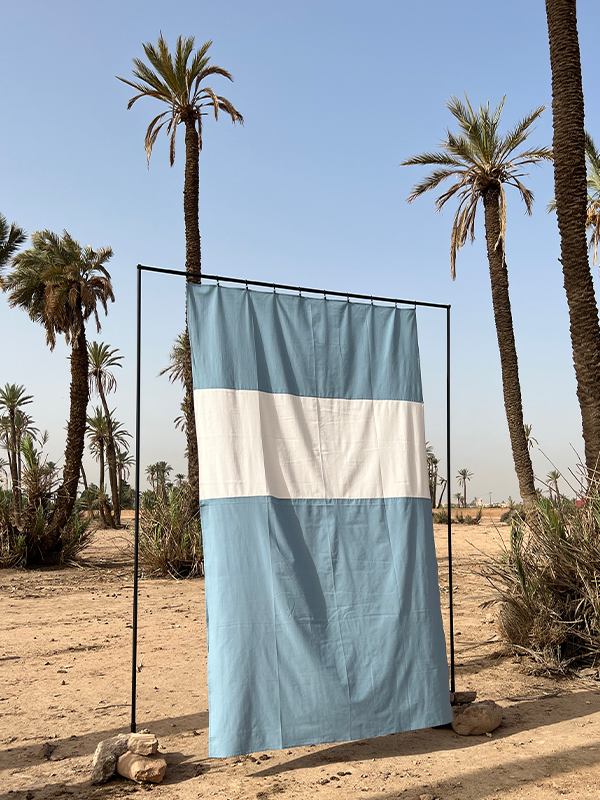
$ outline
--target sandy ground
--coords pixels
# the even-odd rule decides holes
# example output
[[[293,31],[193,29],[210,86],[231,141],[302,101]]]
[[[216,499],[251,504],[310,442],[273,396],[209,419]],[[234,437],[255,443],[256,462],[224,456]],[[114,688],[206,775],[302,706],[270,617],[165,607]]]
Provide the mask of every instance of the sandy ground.
[[[93,752],[99,740],[129,729],[132,573],[125,535],[100,530],[81,568],[0,572],[0,800],[122,797],[133,792],[150,792],[167,800],[213,797],[234,800],[245,798],[367,798],[417,800],[422,794],[446,800],[475,800],[529,797],[535,800],[599,798],[600,684],[590,679],[558,680],[531,675],[522,661],[504,653],[498,640],[493,612],[480,607],[491,591],[475,572],[484,552],[496,549],[498,533],[508,529],[485,518],[479,527],[454,526],[455,622],[457,652],[457,687],[500,702],[505,710],[503,725],[490,736],[462,737],[447,729],[430,729],[350,743],[305,747],[225,760],[207,758],[207,708],[203,581],[145,580],[141,582],[138,670],[138,726],[157,734],[169,766],[164,783],[156,787],[141,787],[118,777],[101,787],[92,787],[89,778]],[[436,526],[443,608],[448,605],[446,528]]]

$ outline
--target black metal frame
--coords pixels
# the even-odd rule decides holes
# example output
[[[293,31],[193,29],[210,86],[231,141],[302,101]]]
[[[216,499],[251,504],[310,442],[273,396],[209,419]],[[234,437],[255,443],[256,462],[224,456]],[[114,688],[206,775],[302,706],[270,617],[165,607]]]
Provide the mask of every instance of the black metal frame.
[[[448,478],[446,487],[448,510],[447,536],[449,581],[449,627],[450,649],[450,691],[455,692],[455,652],[454,641],[451,508],[450,502],[451,492],[451,471],[450,466],[451,448],[450,425],[451,421],[450,404],[451,331],[450,324],[450,305],[377,296],[326,290],[246,279],[242,279],[162,268],[137,264],[136,376],[135,471],[134,550],[133,613],[132,633],[131,732],[136,732],[137,645],[138,619],[139,527],[140,467],[141,352],[141,341],[142,281],[141,276],[143,271],[203,280],[237,284],[247,287],[251,286],[302,294],[315,295],[365,301],[446,309],[446,337],[447,341],[446,366],[447,377],[446,408],[446,445]]]

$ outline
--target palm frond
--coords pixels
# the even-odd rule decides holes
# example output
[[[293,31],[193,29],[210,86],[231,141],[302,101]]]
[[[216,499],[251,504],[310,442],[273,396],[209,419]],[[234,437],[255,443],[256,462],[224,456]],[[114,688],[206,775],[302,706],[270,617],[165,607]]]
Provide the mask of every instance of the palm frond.
[[[421,165],[425,166],[434,165],[444,165],[462,167],[464,166],[462,161],[455,157],[443,152],[424,152],[424,153],[414,156],[400,163],[399,166],[404,166]]]

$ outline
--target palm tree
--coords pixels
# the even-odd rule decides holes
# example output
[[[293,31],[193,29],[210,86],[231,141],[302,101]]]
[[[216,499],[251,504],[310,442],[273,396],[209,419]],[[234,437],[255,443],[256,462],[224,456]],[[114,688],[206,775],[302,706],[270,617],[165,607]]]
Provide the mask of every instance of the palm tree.
[[[183,124],[185,128],[184,212],[186,244],[186,272],[198,274],[201,270],[201,255],[199,225],[199,158],[202,147],[202,120],[209,110],[213,111],[216,121],[221,110],[229,115],[233,123],[243,124],[243,117],[226,98],[218,95],[203,82],[214,74],[233,81],[231,74],[221,67],[209,64],[210,57],[207,53],[213,42],[208,40],[194,53],[195,37],[178,37],[174,55],[170,51],[161,33],[156,46],[146,42],[143,47],[149,66],[139,59],[133,59],[135,81],[118,78],[138,93],[128,101],[128,110],[141,97],[150,97],[165,103],[167,108],[150,122],[146,132],[145,145],[148,163],[156,140],[163,126],[170,137],[169,159],[172,167],[175,159],[176,132],[179,125]],[[199,477],[198,454],[193,406],[193,385],[190,350],[186,315],[186,327],[184,343],[184,369],[186,429],[188,458],[188,475],[192,490],[194,513],[198,511],[199,495]]]
[[[5,216],[0,213],[0,286],[2,286],[2,272],[18,249],[26,240],[26,232],[13,222],[9,225]]]
[[[110,277],[105,265],[112,256],[112,248],[105,247],[95,251],[90,246],[82,247],[66,230],[61,237],[45,229],[32,235],[32,248],[19,253],[13,260],[13,268],[6,279],[10,307],[22,307],[27,311],[31,319],[45,327],[47,345],[54,349],[57,335],[64,335],[67,343],[71,345],[71,369],[70,406],[62,481],[56,492],[56,503],[44,535],[44,544],[48,552],[59,551],[61,532],[71,515],[76,499],[85,439],[88,393],[88,357],[85,323],[90,317],[94,317],[98,332],[100,328],[98,311],[101,306],[106,314],[108,301],[114,301]]]
[[[438,481],[439,460],[435,455],[433,451],[433,447],[426,441],[426,449],[430,497],[432,505],[432,508],[436,509],[436,501]]]
[[[457,492],[452,495],[455,500],[456,498],[457,502],[457,506],[460,508],[461,503],[463,498],[462,499],[462,494],[459,492]]]
[[[600,455],[600,326],[586,240],[587,204],[587,182],[585,148],[584,105],[575,0],[546,0],[546,7],[552,80],[553,140],[556,211],[561,242],[561,262],[569,312],[571,339],[578,397],[581,413],[586,465],[590,477],[595,475]]]
[[[467,481],[469,481],[474,474],[467,469],[468,468],[458,469],[457,479],[460,486],[461,485],[463,489],[463,505],[466,509],[467,504],[466,495],[466,491]]]
[[[532,131],[531,126],[545,108],[541,106],[529,114],[504,136],[499,134],[498,129],[504,101],[490,114],[489,104],[475,112],[466,97],[466,104],[453,96],[447,106],[458,123],[461,132],[457,135],[448,131],[440,152],[427,152],[408,159],[401,165],[432,165],[436,167],[432,173],[413,187],[408,202],[437,187],[447,178],[455,178],[454,184],[437,198],[435,205],[439,212],[450,198],[457,197],[458,205],[451,233],[451,274],[454,279],[457,252],[469,237],[474,240],[476,210],[481,200],[484,209],[485,229],[494,314],[501,364],[504,402],[515,468],[524,505],[531,509],[535,498],[534,474],[524,431],[521,392],[508,286],[508,275],[505,256],[506,203],[504,186],[516,187],[528,213],[532,211],[533,194],[520,180],[524,175],[523,168],[552,158],[551,150],[546,147],[519,150]]]
[[[87,416],[87,433],[90,450],[94,456],[99,462],[99,493],[98,497],[100,514],[104,523],[108,527],[116,528],[116,524],[110,508],[106,500],[105,481],[105,455],[107,444],[109,439],[110,417],[105,415],[101,408],[96,407],[94,414]]]
[[[116,389],[117,383],[112,369],[122,366],[119,362],[123,359],[123,355],[118,355],[118,348],[112,349],[106,344],[94,341],[88,344],[89,369],[88,376],[90,393],[96,392],[99,396],[104,410],[104,414],[107,418],[111,417],[108,407],[106,395]],[[106,450],[114,518],[116,525],[120,525],[120,498],[118,486],[118,476],[116,450],[113,434],[112,425],[109,425]]]
[[[186,354],[186,331],[177,335],[175,339],[169,355],[169,365],[159,372],[159,376],[167,375],[171,383],[179,382],[184,383],[184,366]]]
[[[130,471],[130,467],[135,464],[135,460],[129,453],[127,449],[124,448],[117,451],[118,486],[120,503],[123,495],[123,483],[125,479],[129,477]]]
[[[0,409],[7,412],[6,429],[6,435],[2,437],[4,446],[8,454],[12,485],[15,525],[20,525],[21,505],[22,505],[19,472],[20,439],[22,432],[22,407],[32,402],[33,397],[26,395],[24,386],[19,386],[7,383],[0,391]],[[20,434],[17,428],[21,429]]]
[[[558,481],[561,477],[560,472],[555,469],[549,472],[546,477],[549,484],[552,484],[549,487],[551,499],[552,499],[552,492],[554,491],[555,498],[558,503],[560,497],[560,493],[558,487]]]
[[[164,461],[160,461],[155,464],[156,470],[156,482],[159,496],[163,499],[166,497],[167,483],[167,479],[173,468]]]

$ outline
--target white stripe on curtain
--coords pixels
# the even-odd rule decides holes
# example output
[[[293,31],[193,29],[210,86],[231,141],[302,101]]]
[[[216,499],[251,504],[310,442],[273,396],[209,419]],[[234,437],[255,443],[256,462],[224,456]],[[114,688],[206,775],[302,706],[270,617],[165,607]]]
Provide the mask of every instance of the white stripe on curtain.
[[[200,456],[200,499],[236,497],[269,496],[285,499],[353,499],[406,497],[429,498],[424,428],[423,403],[407,401],[316,398],[242,390],[219,389],[195,390],[195,413]]]

